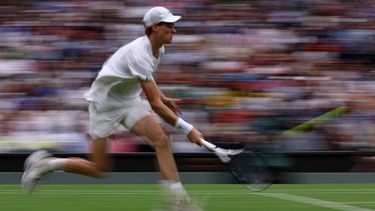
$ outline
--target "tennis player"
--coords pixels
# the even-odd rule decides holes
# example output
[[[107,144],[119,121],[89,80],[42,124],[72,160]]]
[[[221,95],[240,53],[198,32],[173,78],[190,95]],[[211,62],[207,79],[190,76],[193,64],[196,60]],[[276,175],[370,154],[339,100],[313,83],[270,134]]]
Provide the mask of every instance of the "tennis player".
[[[107,142],[109,135],[121,124],[133,134],[146,138],[155,150],[161,174],[165,185],[170,193],[176,200],[176,206],[186,206],[190,200],[181,183],[171,147],[171,140],[166,132],[158,122],[155,113],[168,123],[184,133],[191,142],[200,145],[200,139],[204,138],[198,130],[178,116],[180,109],[174,100],[166,97],[158,87],[153,76],[165,52],[164,44],[170,44],[176,31],[174,23],[182,17],[174,15],[167,9],[163,7],[154,7],[146,12],[143,18],[143,22],[145,29],[145,35],[121,47],[106,60],[86,96],[89,103],[89,126],[91,139],[91,153],[90,160],[79,158],[60,158],[52,157],[47,151],[38,151],[30,155],[25,162],[25,171],[22,178],[22,184],[24,189],[29,192],[33,192],[39,180],[48,173],[59,170],[95,177],[101,177],[108,170],[109,160],[107,153]],[[189,207],[185,210],[201,210]],[[146,99],[141,98],[142,91]]]

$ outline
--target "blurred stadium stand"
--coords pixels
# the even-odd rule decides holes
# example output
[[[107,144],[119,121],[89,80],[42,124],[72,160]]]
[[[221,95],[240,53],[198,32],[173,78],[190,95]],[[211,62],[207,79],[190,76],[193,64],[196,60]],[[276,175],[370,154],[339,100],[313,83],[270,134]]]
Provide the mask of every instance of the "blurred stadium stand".
[[[181,98],[184,118],[191,122],[203,132],[208,140],[218,143],[241,142],[251,148],[292,158],[294,164],[291,171],[373,171],[373,162],[360,159],[371,157],[375,148],[375,82],[374,61],[375,11],[371,0],[349,1],[338,0],[222,1],[217,0],[157,1],[148,2],[135,0],[126,1],[110,0],[64,0],[54,1],[21,0],[17,1],[1,1],[0,9],[0,172],[20,172],[25,155],[37,149],[43,148],[59,154],[84,155],[88,150],[86,101],[82,98],[107,56],[123,44],[143,34],[143,27],[140,23],[142,16],[147,9],[156,5],[162,5],[183,16],[182,21],[176,24],[177,32],[172,45],[166,47],[166,56],[157,73],[156,78],[167,96]],[[110,149],[117,161],[116,169],[120,171],[155,171],[152,150],[143,142],[120,128],[113,136]],[[187,142],[185,137],[166,124],[173,140],[173,146],[180,168],[184,171],[221,171],[222,167],[213,156]],[[347,106],[348,112],[324,122],[309,130],[287,137],[281,136],[282,132],[339,106]]]

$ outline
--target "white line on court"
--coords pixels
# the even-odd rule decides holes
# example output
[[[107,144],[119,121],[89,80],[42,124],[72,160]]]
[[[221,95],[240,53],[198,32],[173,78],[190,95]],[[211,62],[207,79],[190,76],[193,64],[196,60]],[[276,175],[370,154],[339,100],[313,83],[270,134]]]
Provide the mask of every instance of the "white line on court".
[[[314,198],[307,197],[294,195],[285,193],[257,193],[257,195],[269,197],[274,198],[291,201],[299,203],[309,204],[315,206],[334,209],[344,211],[375,211],[372,209],[368,209],[349,205],[336,202],[328,201],[323,200]]]

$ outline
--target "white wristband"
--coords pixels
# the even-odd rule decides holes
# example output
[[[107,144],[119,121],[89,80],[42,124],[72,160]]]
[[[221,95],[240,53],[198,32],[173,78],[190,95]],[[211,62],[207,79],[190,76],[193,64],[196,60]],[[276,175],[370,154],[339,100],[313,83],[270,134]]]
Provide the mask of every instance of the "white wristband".
[[[182,119],[183,118],[178,118],[176,123],[175,128],[176,128],[182,132],[183,134],[188,135],[194,127],[190,124]]]

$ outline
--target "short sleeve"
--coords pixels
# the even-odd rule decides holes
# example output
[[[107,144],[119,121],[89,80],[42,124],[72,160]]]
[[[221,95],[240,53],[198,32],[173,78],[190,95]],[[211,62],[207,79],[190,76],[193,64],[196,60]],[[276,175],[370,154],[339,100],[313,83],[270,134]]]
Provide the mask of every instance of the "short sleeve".
[[[152,76],[153,70],[153,64],[146,58],[148,57],[137,56],[139,57],[134,56],[134,54],[132,54],[129,57],[128,66],[129,64],[129,70],[132,75],[142,80],[153,80],[153,74]]]

